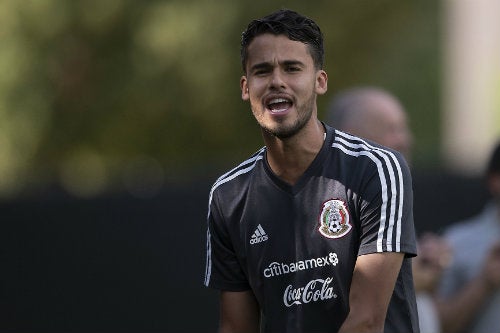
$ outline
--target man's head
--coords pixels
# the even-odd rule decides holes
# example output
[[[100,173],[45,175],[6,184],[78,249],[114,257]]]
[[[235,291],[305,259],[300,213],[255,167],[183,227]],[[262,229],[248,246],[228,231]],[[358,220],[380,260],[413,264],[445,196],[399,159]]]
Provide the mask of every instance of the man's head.
[[[292,11],[282,10],[259,20],[255,20],[249,25],[249,29],[243,34],[242,49],[242,54],[245,71],[240,80],[240,86],[243,100],[249,101],[253,114],[266,137],[274,139],[288,139],[302,132],[309,133],[314,127],[318,126],[316,101],[317,95],[323,95],[327,90],[327,73],[320,68],[321,63],[317,63],[322,57],[322,37],[318,27],[310,20]]]
[[[324,55],[323,36],[321,30],[314,21],[291,10],[281,9],[262,18],[251,21],[246,30],[242,33],[241,46],[241,58],[243,70],[246,73],[246,68],[248,56],[248,46],[255,37],[266,33],[270,33],[274,35],[284,35],[290,40],[302,42],[307,45],[315,65],[316,69],[322,69],[324,60]]]
[[[339,93],[333,98],[327,112],[326,122],[338,129],[373,141],[401,152],[409,160],[411,150],[412,140],[412,136],[408,126],[406,113],[399,100],[386,91],[382,89],[371,87],[362,87],[345,90]]]

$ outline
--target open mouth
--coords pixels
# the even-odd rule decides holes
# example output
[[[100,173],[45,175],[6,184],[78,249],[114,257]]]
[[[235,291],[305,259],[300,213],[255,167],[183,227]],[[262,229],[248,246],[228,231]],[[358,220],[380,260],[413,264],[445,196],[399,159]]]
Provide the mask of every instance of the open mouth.
[[[271,112],[276,113],[282,113],[288,110],[293,104],[291,100],[284,98],[273,98],[267,103],[267,107]]]

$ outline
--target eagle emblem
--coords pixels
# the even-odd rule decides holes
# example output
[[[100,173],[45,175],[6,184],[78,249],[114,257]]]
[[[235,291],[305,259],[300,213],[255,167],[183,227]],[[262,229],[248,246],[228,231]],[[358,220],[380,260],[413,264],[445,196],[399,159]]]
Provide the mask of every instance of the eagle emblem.
[[[350,221],[349,213],[344,202],[338,199],[333,199],[326,201],[323,205],[319,220],[320,220],[319,232],[324,236],[328,238],[339,238],[345,235],[350,231],[352,227]]]

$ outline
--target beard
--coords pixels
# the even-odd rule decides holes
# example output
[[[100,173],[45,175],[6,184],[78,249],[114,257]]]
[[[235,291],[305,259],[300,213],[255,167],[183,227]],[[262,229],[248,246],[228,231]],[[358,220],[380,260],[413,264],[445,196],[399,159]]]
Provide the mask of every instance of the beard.
[[[295,106],[297,110],[298,116],[292,124],[288,125],[282,124],[273,128],[258,120],[257,121],[262,129],[266,132],[279,139],[286,139],[292,137],[298,133],[304,128],[311,118],[314,107],[316,96],[315,94],[312,94],[309,99],[304,102],[303,104]]]

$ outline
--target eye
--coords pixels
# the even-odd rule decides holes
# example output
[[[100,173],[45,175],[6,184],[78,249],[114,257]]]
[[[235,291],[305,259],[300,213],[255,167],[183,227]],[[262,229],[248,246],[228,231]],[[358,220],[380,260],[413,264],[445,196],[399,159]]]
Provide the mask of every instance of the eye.
[[[262,75],[266,73],[268,71],[262,70],[258,70],[254,72],[254,75]]]
[[[297,72],[301,70],[302,69],[298,66],[288,66],[286,69],[287,72]]]

